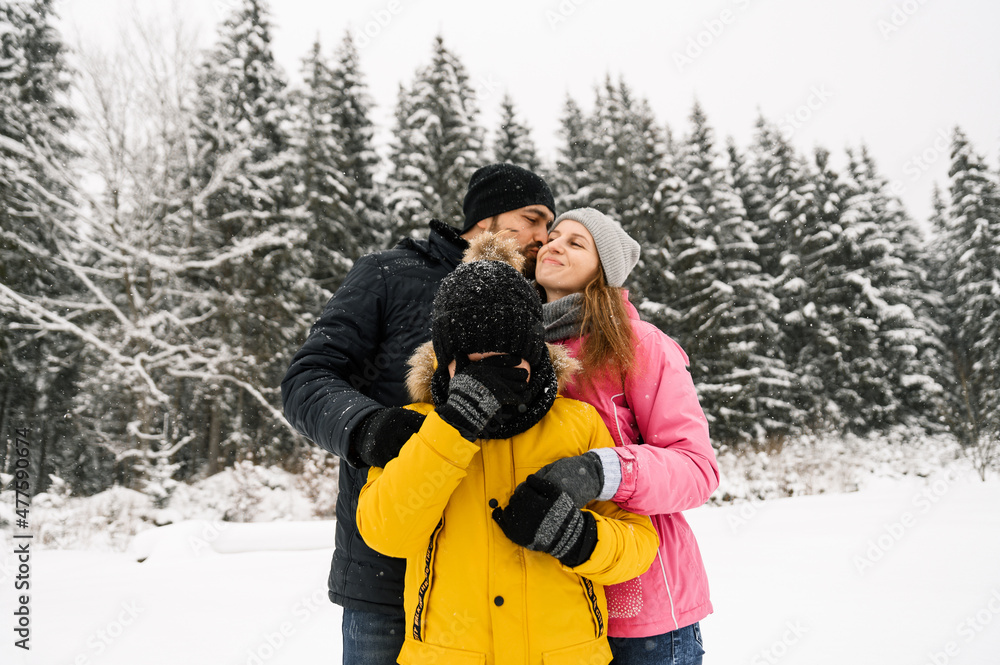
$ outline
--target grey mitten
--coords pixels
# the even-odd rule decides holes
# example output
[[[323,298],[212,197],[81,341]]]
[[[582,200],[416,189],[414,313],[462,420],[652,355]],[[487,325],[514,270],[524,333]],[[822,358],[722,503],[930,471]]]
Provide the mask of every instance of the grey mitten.
[[[476,440],[492,417],[504,406],[515,406],[523,402],[527,397],[529,375],[527,370],[516,366],[522,362],[520,357],[509,355],[499,355],[472,362],[466,361],[458,366],[448,385],[448,397],[446,403],[437,409],[438,415],[470,441]]]
[[[553,483],[570,496],[576,508],[582,508],[593,500],[610,500],[616,493],[621,481],[620,458],[609,448],[590,450],[581,455],[560,459],[547,465],[538,471],[534,475]]]
[[[544,552],[553,556],[568,567],[576,567],[590,558],[597,544],[597,523],[592,513],[574,508],[568,495],[554,484],[532,474],[515,489],[506,508],[494,508],[492,516],[506,536],[513,542],[531,550]]]

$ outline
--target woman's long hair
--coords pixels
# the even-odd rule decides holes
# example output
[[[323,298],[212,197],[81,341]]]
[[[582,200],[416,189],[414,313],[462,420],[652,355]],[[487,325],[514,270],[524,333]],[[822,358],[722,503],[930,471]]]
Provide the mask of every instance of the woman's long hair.
[[[603,272],[599,269],[597,277],[584,288],[582,303],[582,333],[585,337],[579,358],[584,368],[579,377],[581,385],[588,389],[592,388],[596,379],[606,377],[621,385],[635,366],[635,339],[621,290],[608,285]]]

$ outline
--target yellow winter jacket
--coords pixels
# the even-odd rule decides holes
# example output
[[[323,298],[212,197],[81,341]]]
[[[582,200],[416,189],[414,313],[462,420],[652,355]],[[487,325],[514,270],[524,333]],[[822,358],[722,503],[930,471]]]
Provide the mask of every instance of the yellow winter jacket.
[[[607,611],[603,585],[624,582],[646,571],[655,557],[659,540],[648,517],[628,513],[610,502],[593,502],[586,507],[595,515],[599,538],[591,558],[575,568],[567,568],[549,554],[531,551],[511,542],[490,516],[495,506],[506,506],[516,486],[547,463],[600,447],[612,447],[614,443],[596,409],[584,403],[559,396],[548,413],[532,429],[508,439],[468,441],[436,414],[431,404],[421,403],[407,407],[427,415],[423,426],[384,469],[372,468],[360,496],[357,514],[359,531],[367,543],[379,553],[407,559],[404,600],[408,634],[398,660],[403,665],[440,663],[497,664],[607,664],[612,658],[606,639]]]

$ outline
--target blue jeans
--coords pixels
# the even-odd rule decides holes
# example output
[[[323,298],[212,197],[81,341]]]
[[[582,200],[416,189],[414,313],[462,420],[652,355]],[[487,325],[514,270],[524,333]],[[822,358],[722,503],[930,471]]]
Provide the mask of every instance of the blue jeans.
[[[342,629],[343,635],[343,665],[395,665],[404,641],[405,631],[405,618],[402,612],[394,615],[344,608]]]
[[[670,632],[652,637],[626,638],[609,637],[609,642],[613,656],[613,665],[701,665],[704,652],[699,622]]]

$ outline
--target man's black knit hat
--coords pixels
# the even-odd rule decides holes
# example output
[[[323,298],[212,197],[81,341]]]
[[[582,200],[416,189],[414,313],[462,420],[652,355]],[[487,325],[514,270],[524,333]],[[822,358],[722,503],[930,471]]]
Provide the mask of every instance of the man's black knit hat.
[[[527,169],[508,163],[499,163],[485,166],[477,170],[471,177],[463,206],[465,222],[462,232],[468,231],[479,221],[510,211],[532,205],[545,205],[555,216],[555,204],[553,194],[544,179]]]

